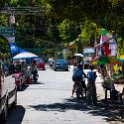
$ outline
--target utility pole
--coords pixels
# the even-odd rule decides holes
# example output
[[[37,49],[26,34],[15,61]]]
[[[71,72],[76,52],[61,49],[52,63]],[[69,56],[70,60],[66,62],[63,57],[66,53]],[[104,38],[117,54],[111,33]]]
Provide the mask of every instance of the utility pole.
[[[8,39],[9,43],[14,43],[15,41],[15,27],[14,29],[13,24],[15,24],[15,20],[14,11],[12,11],[10,6],[9,6],[7,2],[6,1],[4,8],[4,12],[5,10],[8,17],[8,25],[5,27],[0,28],[4,31],[2,32],[0,32],[2,35]]]
[[[12,25],[13,24],[15,24],[15,17],[14,12],[11,11],[11,7],[9,6],[7,2],[5,4],[5,9],[7,10],[8,18],[8,24],[10,28]]]

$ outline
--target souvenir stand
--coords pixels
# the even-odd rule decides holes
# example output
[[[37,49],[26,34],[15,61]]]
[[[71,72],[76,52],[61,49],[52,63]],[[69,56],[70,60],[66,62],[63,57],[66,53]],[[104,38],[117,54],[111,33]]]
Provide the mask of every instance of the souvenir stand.
[[[115,37],[112,32],[108,32],[107,30],[103,28],[101,31],[101,37],[99,43],[98,42],[97,37],[95,40],[95,45],[94,43],[96,57],[92,60],[93,65],[94,64],[97,64],[100,71],[103,77],[103,86],[105,90],[105,101],[107,101],[107,92],[110,91],[110,82],[113,81],[114,77],[113,70],[113,65],[116,64],[121,63],[117,58],[117,42]]]

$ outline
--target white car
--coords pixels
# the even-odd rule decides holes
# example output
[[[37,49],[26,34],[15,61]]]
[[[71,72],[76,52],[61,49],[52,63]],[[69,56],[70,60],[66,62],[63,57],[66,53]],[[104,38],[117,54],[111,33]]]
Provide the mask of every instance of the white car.
[[[0,36],[0,55],[1,53],[0,58],[0,123],[5,123],[6,119],[7,119],[8,109],[11,106],[15,106],[17,102],[17,87],[15,83],[14,71],[14,67],[12,58],[10,50],[10,47],[8,42],[4,37]]]

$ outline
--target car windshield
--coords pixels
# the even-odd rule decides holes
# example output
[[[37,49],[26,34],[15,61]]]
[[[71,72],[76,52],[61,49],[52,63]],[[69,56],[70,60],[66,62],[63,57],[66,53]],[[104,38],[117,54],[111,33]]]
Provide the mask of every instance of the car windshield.
[[[44,61],[41,59],[37,59],[36,62],[39,63]]]
[[[65,60],[56,60],[56,63],[66,63],[67,65],[67,61]]]

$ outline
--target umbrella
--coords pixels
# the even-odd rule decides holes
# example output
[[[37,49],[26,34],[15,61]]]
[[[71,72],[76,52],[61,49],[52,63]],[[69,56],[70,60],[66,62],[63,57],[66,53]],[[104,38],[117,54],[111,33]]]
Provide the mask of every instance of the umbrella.
[[[85,56],[81,53],[75,53],[74,56],[80,57],[84,57]]]
[[[95,56],[97,57],[93,58],[91,62],[93,62],[91,63],[96,65],[97,64],[104,64],[102,65],[111,64],[120,64],[121,62],[122,61],[118,59],[114,56],[108,56],[110,57],[104,56]]]
[[[102,64],[105,65],[110,63],[110,61],[108,57],[106,56],[100,56],[98,60],[98,64]]]
[[[33,58],[37,58],[38,56],[30,52],[23,52],[21,53],[20,53],[13,57],[13,59],[24,59]]]
[[[97,57],[93,58],[91,62],[93,63],[91,64],[101,64],[105,65],[110,63],[110,61],[108,57],[106,56],[95,56]]]

